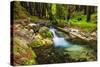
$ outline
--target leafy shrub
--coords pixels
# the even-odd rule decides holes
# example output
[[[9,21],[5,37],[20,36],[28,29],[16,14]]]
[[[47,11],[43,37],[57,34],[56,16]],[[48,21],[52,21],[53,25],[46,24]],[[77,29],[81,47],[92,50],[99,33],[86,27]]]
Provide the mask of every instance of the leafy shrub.
[[[51,33],[53,32],[48,31],[46,34],[47,37],[51,38],[53,34]]]

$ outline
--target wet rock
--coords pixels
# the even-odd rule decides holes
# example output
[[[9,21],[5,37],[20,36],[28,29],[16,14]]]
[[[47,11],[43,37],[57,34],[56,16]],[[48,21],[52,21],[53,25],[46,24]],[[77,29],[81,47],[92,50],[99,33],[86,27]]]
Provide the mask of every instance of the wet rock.
[[[58,37],[64,37],[64,33],[59,31],[55,31],[55,33],[56,33]]]

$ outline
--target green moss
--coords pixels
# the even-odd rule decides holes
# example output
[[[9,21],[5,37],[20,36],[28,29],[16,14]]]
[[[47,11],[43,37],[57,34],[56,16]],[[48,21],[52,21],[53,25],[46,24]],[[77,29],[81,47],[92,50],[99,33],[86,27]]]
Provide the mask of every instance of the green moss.
[[[52,9],[51,7],[52,13],[54,16],[56,13],[56,4],[52,4]]]
[[[52,32],[48,31],[49,32],[41,33],[42,37],[47,38],[52,38]]]
[[[52,37],[52,32],[48,30],[50,29],[47,27],[41,27],[39,31],[39,33],[40,33],[42,37],[47,38],[47,37],[50,38]]]
[[[14,37],[13,44],[14,42],[13,46],[14,45],[13,47],[14,51],[13,49],[12,53],[14,56],[13,60],[14,58],[14,64],[22,65],[25,64],[23,65],[32,64],[36,64],[36,62],[35,58],[37,57],[34,51],[35,50],[33,50],[29,47],[27,45],[25,42],[27,42],[25,40],[21,38],[21,39],[18,37]],[[19,59],[18,60],[18,58],[19,58]]]
[[[22,63],[25,65],[29,65],[36,64],[36,61],[32,59],[31,60],[27,60]]]
[[[95,23],[97,23],[97,13],[93,13],[91,16],[91,21]]]
[[[56,28],[59,29],[61,31],[67,33],[65,34],[69,34],[69,31],[62,29],[64,28],[58,27]]]
[[[50,38],[52,37],[52,32],[48,31],[46,34],[47,37]]]
[[[48,29],[50,28],[43,26],[45,27],[41,27],[39,31],[39,33],[44,33],[50,30]]]
[[[43,41],[39,39],[35,39],[30,45],[32,47],[39,47],[44,45]]]

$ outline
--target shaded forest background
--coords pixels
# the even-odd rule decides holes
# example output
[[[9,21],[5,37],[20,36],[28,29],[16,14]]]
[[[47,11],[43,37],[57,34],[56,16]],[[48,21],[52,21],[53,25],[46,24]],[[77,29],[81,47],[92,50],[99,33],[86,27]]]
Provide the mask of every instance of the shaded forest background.
[[[52,24],[64,27],[65,25],[66,27],[66,24],[69,26],[68,24],[72,24],[71,26],[74,27],[79,27],[88,28],[86,27],[90,28],[95,27],[96,29],[97,17],[97,7],[95,6],[77,5],[70,5],[70,4],[68,5],[64,4],[46,3],[30,2],[14,2],[13,5],[14,3],[13,9],[14,7],[13,11],[14,19],[28,19],[32,22],[42,20],[50,20]],[[91,24],[88,24],[89,23]]]

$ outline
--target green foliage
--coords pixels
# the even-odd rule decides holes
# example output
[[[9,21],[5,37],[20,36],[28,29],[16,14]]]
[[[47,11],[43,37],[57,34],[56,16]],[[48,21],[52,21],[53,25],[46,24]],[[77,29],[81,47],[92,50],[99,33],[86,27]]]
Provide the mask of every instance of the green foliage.
[[[78,21],[74,22],[76,20],[72,19],[74,20],[70,20],[71,24],[71,27],[80,29],[84,31],[84,32],[88,32],[93,30],[96,29],[97,25],[96,23],[92,22],[88,22],[88,23],[85,21],[80,21],[76,22]]]
[[[50,38],[47,38],[43,39],[35,39],[30,45],[30,47],[39,47],[44,46],[48,46],[53,44],[52,40]]]
[[[48,31],[49,32],[46,32],[44,36],[50,38],[52,37],[52,32]]]
[[[36,61],[32,59],[31,60],[27,60],[23,62],[23,64],[28,65],[36,64]]]
[[[39,33],[43,36],[41,37],[48,38],[46,37],[51,38],[52,36],[52,32],[49,31],[49,28],[45,27],[41,27],[39,31]]]
[[[52,32],[48,31],[48,32],[41,33],[42,37],[47,38],[47,37],[50,38],[52,37]]]
[[[95,29],[96,29],[97,25],[95,22],[96,22],[96,14],[92,14],[91,17],[91,21],[89,22],[86,21],[86,15],[83,15],[83,12],[76,12],[75,15],[68,21],[72,24],[70,26],[74,28],[76,28],[80,29],[85,32],[89,32]]]
[[[52,4],[51,11],[52,9],[52,15],[55,15],[56,13],[56,4]]]

